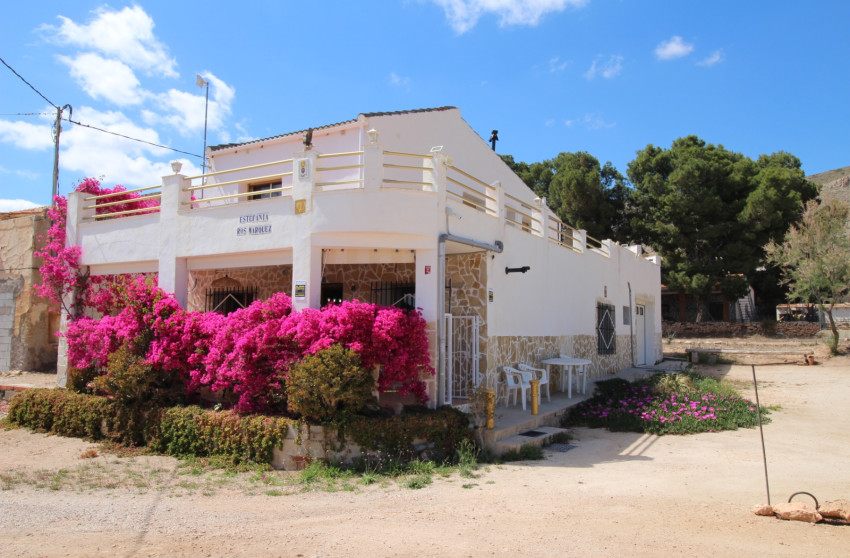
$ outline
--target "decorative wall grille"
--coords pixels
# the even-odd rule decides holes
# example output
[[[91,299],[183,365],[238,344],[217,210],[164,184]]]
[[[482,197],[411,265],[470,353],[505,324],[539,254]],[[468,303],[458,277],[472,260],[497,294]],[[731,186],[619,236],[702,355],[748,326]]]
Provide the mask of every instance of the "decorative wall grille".
[[[207,289],[206,296],[205,310],[208,312],[217,312],[226,315],[238,309],[243,308],[251,304],[258,297],[258,289],[255,287],[225,287],[221,288],[211,288]]]
[[[615,307],[612,305],[597,303],[597,328],[598,354],[615,354],[616,350],[615,339],[616,341],[615,328]]]

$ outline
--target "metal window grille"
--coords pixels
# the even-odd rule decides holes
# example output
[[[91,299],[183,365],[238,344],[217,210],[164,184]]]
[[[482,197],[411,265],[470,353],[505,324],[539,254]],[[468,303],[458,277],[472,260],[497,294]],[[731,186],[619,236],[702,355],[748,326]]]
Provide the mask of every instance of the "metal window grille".
[[[255,287],[238,287],[236,288],[213,288],[207,289],[205,309],[208,312],[217,312],[226,315],[238,309],[243,308],[251,304],[258,297],[258,289]]]
[[[283,183],[280,181],[268,183],[249,185],[249,192],[261,192],[281,188],[282,184]],[[277,192],[265,193],[249,196],[248,200],[266,199],[272,197],[279,197],[283,194],[279,191]]]
[[[415,283],[385,282],[373,282],[371,285],[371,296],[370,301],[375,304],[379,304],[385,306],[394,306],[405,309],[415,309]]]
[[[616,354],[615,335],[615,307],[612,305],[597,303],[597,328],[598,354]]]

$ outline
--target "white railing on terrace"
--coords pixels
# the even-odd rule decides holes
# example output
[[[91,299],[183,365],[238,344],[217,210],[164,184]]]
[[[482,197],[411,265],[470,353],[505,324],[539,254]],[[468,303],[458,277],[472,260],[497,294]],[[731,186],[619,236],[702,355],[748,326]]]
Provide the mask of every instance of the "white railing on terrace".
[[[603,242],[588,235],[586,237],[587,241],[586,243],[589,250],[610,259],[610,249]]]
[[[535,234],[542,229],[542,220],[536,215],[540,215],[540,211],[534,206],[506,193],[504,196],[506,200],[505,205],[505,219],[508,224],[512,226],[521,228],[525,232]]]
[[[431,191],[436,190],[432,156],[428,155],[389,151],[383,151],[382,169],[383,167],[382,188],[392,188],[410,190],[424,190]],[[412,164],[411,159],[416,160],[417,164]]]
[[[320,179],[313,184],[315,188],[328,191],[351,188],[354,184],[358,188],[362,188],[364,181],[364,174],[363,151],[355,151],[331,154],[321,154],[317,156],[317,162],[335,158],[343,158],[343,164],[321,166],[317,165],[316,171]],[[350,162],[353,158],[354,162]]]
[[[438,192],[443,189],[447,200],[496,218],[501,215],[506,225],[536,236],[540,236],[559,246],[579,253],[592,252],[607,258],[611,256],[609,244],[595,239],[557,219],[549,208],[542,205],[538,199],[529,202],[504,192],[498,182],[489,183],[455,166],[443,154],[420,154],[390,151],[372,151],[368,153],[357,151],[316,155],[313,188],[320,191],[330,191],[363,189],[367,183],[366,173],[368,157],[380,156],[380,188],[430,192]],[[184,178],[182,206],[192,209],[280,196],[291,196],[295,160],[291,158]],[[94,204],[83,207],[90,212],[86,220],[100,220],[117,217],[160,212],[162,185],[83,198]],[[194,199],[195,193],[235,186],[238,192]],[[441,189],[439,174],[436,165],[444,166],[444,184]],[[271,167],[281,172],[266,174],[257,171]],[[266,185],[264,190],[251,190],[251,185]],[[188,202],[186,194],[194,198]],[[279,182],[276,188],[268,187]],[[149,194],[139,193],[160,190]]]
[[[498,216],[498,201],[495,195],[495,187],[452,165],[447,165],[446,184],[446,193],[447,199],[452,199],[477,210],[493,216]]]
[[[236,185],[245,185],[246,190],[241,192],[198,199],[196,199],[181,204],[192,209],[209,206],[211,202],[257,198],[261,196],[270,196],[278,193],[282,195],[292,189],[291,178],[293,174],[292,170],[260,176],[253,176],[221,181],[207,182],[211,178],[217,178],[274,166],[281,166],[292,165],[293,158],[265,163],[188,177],[185,179],[191,183],[196,180],[201,180],[201,184],[193,185],[183,189],[184,192],[189,192],[194,196],[196,192],[202,192],[210,189]],[[270,183],[278,180],[282,181],[279,188],[265,189],[261,191],[250,191],[250,184]],[[285,177],[290,179],[290,185],[282,184]]]
[[[118,217],[142,214],[156,213],[160,211],[159,205],[161,197],[161,185],[133,189],[83,198],[85,202],[94,202],[93,204],[84,206],[83,210],[94,210],[95,212],[92,216],[84,218],[84,220],[101,220]],[[160,190],[150,194],[139,195],[138,193],[151,190]],[[117,201],[112,198],[122,197]]]
[[[560,246],[582,254],[580,238],[578,231],[554,217],[550,216],[547,234],[548,240]]]

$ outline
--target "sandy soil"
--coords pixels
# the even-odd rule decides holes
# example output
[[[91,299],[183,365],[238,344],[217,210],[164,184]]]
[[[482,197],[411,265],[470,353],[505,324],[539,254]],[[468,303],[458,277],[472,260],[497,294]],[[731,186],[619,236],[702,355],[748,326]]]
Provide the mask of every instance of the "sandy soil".
[[[547,451],[545,461],[482,467],[474,479],[435,476],[434,483],[416,491],[397,484],[355,486],[353,491],[266,491],[264,485],[243,480],[223,486],[208,478],[196,488],[171,457],[118,458],[104,454],[88,459],[81,456],[98,446],[82,441],[19,431],[0,431],[0,493],[0,556],[513,556],[684,556],[845,556],[850,548],[850,527],[784,521],[752,515],[752,505],[767,502],[760,438],[758,429],[680,437],[660,437],[577,428],[575,448],[565,453]],[[784,501],[794,492],[808,491],[822,501],[850,497],[850,357],[838,357],[810,367],[790,364],[756,366],[761,404],[781,406],[764,430],[772,504]],[[746,395],[753,396],[750,366],[716,365],[699,368],[737,383]],[[98,471],[93,482],[82,471]]]

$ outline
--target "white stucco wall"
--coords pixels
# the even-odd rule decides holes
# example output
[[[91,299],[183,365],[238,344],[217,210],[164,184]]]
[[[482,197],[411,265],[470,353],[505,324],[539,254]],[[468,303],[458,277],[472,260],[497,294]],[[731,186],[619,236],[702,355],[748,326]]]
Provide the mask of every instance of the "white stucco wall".
[[[115,273],[123,271],[159,271],[161,280],[180,286],[187,270],[286,264],[293,265],[293,281],[305,281],[318,289],[324,255],[332,254],[351,263],[377,257],[381,262],[392,261],[396,250],[413,254],[416,264],[417,302],[432,325],[442,313],[437,307],[439,285],[435,273],[425,270],[437,268],[438,235],[446,233],[488,244],[503,243],[503,252],[487,254],[487,286],[495,295],[486,310],[487,335],[492,337],[595,336],[597,302],[615,305],[617,337],[631,334],[629,326],[623,323],[622,309],[629,306],[629,285],[633,301],[648,306],[647,330],[655,345],[653,353],[660,357],[660,265],[616,244],[606,243],[610,258],[582,247],[582,254],[547,240],[547,226],[533,234],[506,222],[506,204],[515,205],[517,199],[546,224],[541,212],[553,215],[461,117],[458,109],[379,115],[362,115],[356,120],[313,131],[313,148],[305,150],[300,133],[214,150],[210,163],[214,173],[286,159],[309,159],[311,167],[307,177],[289,176],[282,179],[288,190],[278,197],[249,201],[245,197],[187,205],[191,192],[201,201],[200,191],[187,192],[185,188],[202,184],[179,176],[165,177],[161,212],[98,222],[69,222],[69,240],[82,247],[82,264],[92,266],[92,273]],[[449,163],[487,185],[489,214],[446,195],[448,169],[442,163]],[[440,146],[438,154],[425,160],[425,168],[416,174],[426,185],[388,186],[382,181],[403,171],[385,167],[385,151],[425,154]],[[203,190],[203,200],[247,191],[248,184],[278,172],[291,172],[295,165],[289,163],[207,177],[207,185],[232,180],[240,183]],[[262,234],[238,234],[247,217],[268,228]],[[325,180],[363,180],[358,184],[323,188],[315,182]],[[78,200],[69,202],[69,221],[84,213]],[[319,173],[321,167],[353,164],[363,167]],[[505,274],[505,267],[530,266],[529,272]],[[301,304],[318,305],[317,289]],[[378,130],[378,145],[371,145],[367,131]],[[365,151],[336,159],[319,155]],[[295,203],[305,201],[305,212],[296,213]]]

